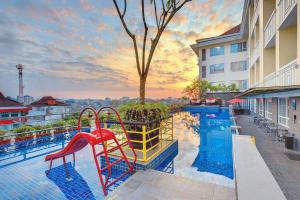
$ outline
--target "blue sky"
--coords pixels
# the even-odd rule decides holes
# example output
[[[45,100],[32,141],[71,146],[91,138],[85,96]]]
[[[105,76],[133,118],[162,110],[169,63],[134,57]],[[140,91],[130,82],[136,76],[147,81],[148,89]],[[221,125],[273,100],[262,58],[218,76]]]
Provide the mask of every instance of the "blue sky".
[[[102,98],[107,96],[115,98],[125,96],[138,97],[138,75],[136,70],[133,50],[131,41],[123,29],[111,0],[51,0],[37,1],[29,0],[17,1],[11,0],[9,1],[1,1],[0,8],[0,90],[5,95],[16,96],[18,92],[18,80],[15,65],[21,63],[25,66],[24,77],[24,93],[37,97],[48,95],[61,98]],[[197,39],[219,35],[228,29],[240,23],[243,5],[243,0],[193,0],[184,7],[170,23],[161,39],[153,60],[147,82],[146,97],[159,98],[171,96],[182,96],[181,91],[198,73],[196,56],[189,46]],[[137,36],[142,34],[141,14],[139,1],[133,0],[128,0],[128,12],[125,19],[129,27]],[[148,1],[146,5],[146,19],[150,27],[150,38],[154,25],[153,8]],[[138,37],[138,42],[142,38]]]

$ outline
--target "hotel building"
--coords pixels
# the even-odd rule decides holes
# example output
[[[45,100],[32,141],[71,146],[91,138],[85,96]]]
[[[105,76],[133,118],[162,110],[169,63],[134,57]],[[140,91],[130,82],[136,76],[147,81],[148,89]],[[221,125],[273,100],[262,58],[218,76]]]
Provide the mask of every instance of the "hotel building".
[[[250,89],[244,92],[242,96],[250,99],[250,107],[251,111],[268,119],[271,120],[280,126],[288,130],[294,135],[299,142],[300,136],[300,72],[299,68],[300,58],[300,26],[298,25],[300,21],[300,13],[299,15],[300,4],[300,0],[257,0],[251,1],[247,0],[245,1],[242,25],[243,29],[242,34],[248,37],[249,55],[249,76]],[[300,145],[296,144],[296,148],[300,149]]]
[[[196,44],[190,45],[198,57],[199,73],[199,79],[208,81],[213,85],[229,85],[233,83],[238,87],[240,91],[245,91],[248,87],[248,63],[247,42],[247,38],[242,37],[240,30],[241,25],[239,25],[218,36],[214,37],[197,40]]]
[[[249,106],[251,111],[272,121],[282,128],[287,129],[290,133],[295,134],[296,141],[296,148],[300,150],[300,72],[299,68],[300,58],[300,0],[245,0],[242,21],[238,37],[234,33],[206,39],[199,40],[192,47],[198,56],[199,60],[200,78],[212,82],[220,81],[227,83],[236,80],[244,80],[248,79],[249,89],[243,92],[241,97],[249,99]],[[247,79],[242,75],[234,76],[234,72],[230,72],[228,77],[226,73],[226,67],[230,69],[229,65],[237,59],[241,61],[247,57],[249,68],[247,71]],[[247,55],[240,56],[239,58],[234,58],[235,54],[226,53],[226,46],[239,43],[247,41]],[[217,71],[222,71],[216,76],[210,68],[207,74],[206,66],[210,67],[223,62],[221,68],[218,64]],[[203,56],[208,50],[208,53],[215,52],[223,54],[221,57]],[[210,50],[217,47],[223,47],[222,50]],[[231,40],[227,39],[229,37],[233,38]],[[223,56],[222,60],[219,59]],[[230,41],[224,41],[226,39]]]

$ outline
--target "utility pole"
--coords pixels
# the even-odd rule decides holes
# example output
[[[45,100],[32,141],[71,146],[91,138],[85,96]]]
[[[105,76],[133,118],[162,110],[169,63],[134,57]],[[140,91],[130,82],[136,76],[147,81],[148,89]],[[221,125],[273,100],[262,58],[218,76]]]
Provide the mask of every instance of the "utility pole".
[[[23,82],[23,72],[24,66],[22,64],[18,64],[17,66],[16,64],[16,69],[18,69],[19,75],[19,93],[18,100],[20,103],[24,103],[24,98],[23,91],[24,87]]]

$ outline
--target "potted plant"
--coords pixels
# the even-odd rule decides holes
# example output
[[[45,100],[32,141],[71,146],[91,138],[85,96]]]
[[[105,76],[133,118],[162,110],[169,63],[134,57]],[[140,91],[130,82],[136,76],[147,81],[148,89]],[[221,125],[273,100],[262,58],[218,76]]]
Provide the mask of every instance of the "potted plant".
[[[156,129],[158,129],[146,135],[146,141],[156,137],[156,138],[146,143],[146,149],[147,149],[155,145],[159,142],[159,129],[161,121],[169,115],[169,111],[168,107],[164,104],[160,103],[147,103],[144,105],[132,103],[122,105],[119,109],[120,112],[124,121],[130,122],[131,124],[125,126],[128,131],[143,132],[143,126],[145,126],[147,132]],[[143,141],[143,135],[138,133],[128,133],[129,139],[134,140]],[[143,144],[139,142],[132,142],[134,148],[139,149],[143,149]]]
[[[52,126],[54,130],[54,135],[59,134],[60,134],[66,131],[65,126],[66,126],[66,122],[62,119],[58,120],[53,123],[52,122]]]
[[[51,125],[47,124],[48,125],[42,125],[44,126],[38,125],[40,126],[34,126],[35,130],[37,130],[36,135],[37,138],[48,136],[51,136],[51,132],[50,131]]]
[[[32,140],[34,137],[34,133],[33,131],[35,130],[32,126],[24,125],[20,127],[13,130],[14,133],[17,133],[15,140],[15,142],[18,142],[26,140]]]
[[[7,131],[3,130],[0,130],[0,146],[5,145],[5,146],[10,144],[11,140],[10,137],[5,137],[5,135]]]

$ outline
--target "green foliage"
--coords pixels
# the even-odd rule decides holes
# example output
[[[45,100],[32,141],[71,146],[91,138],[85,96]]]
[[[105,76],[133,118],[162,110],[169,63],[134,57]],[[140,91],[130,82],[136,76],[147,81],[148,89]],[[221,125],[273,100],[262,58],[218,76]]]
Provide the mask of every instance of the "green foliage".
[[[160,111],[160,118],[165,118],[169,115],[169,111],[170,111],[168,106],[162,103],[158,102],[147,102],[143,105],[142,105],[138,103],[134,103],[130,102],[132,103],[127,103],[122,105],[118,107],[118,112],[120,113],[121,117],[122,118],[126,118],[126,113],[131,110],[140,111],[155,109],[159,109]]]
[[[185,88],[184,87],[183,93],[193,99],[203,98],[204,94],[208,91],[215,92],[234,92],[239,91],[235,83],[233,83],[229,85],[228,86],[219,84],[215,86],[211,84],[205,80],[200,80],[196,77],[192,82],[192,83]]]
[[[204,80],[200,80],[196,77],[192,82],[192,83],[185,88],[184,87],[183,94],[184,94],[193,99],[203,98],[204,94],[211,88],[211,84],[208,81]]]
[[[4,135],[8,132],[6,130],[0,130],[0,136]]]
[[[82,117],[81,120],[81,126],[83,127],[90,126],[90,119],[86,117]]]
[[[67,124],[65,120],[61,119],[59,120],[58,120],[54,122],[51,124],[53,128],[54,127],[59,127],[66,126],[66,124]]]
[[[21,126],[13,130],[14,133],[19,133],[33,131],[35,130],[34,127],[26,125],[22,125],[24,126]]]
[[[178,112],[187,104],[183,103],[173,103],[175,104],[171,104],[167,107],[169,107],[170,112]]]
[[[78,120],[76,119],[69,118],[71,119],[66,120],[66,124],[72,126],[77,126],[78,124]]]

